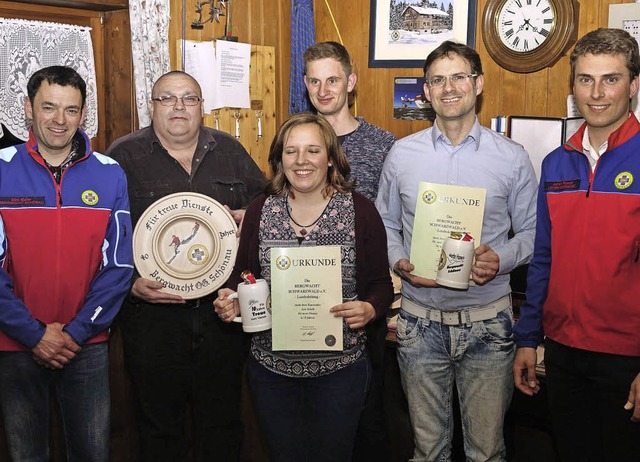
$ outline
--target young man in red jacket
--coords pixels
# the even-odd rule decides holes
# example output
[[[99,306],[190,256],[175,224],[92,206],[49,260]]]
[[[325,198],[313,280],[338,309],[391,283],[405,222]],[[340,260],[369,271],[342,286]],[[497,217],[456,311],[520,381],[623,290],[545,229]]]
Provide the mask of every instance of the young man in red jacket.
[[[543,161],[538,195],[537,222],[534,256],[529,268],[527,298],[514,332],[518,349],[513,369],[516,387],[528,396],[538,393],[539,385],[535,374],[536,348],[545,335],[545,361],[551,419],[561,457],[564,461],[639,461],[637,443],[640,437],[640,398],[640,309],[637,302],[640,289],[640,126],[628,103],[637,94],[640,59],[637,41],[622,29],[598,29],[587,34],[577,43],[570,59],[573,89],[577,105],[586,122],[568,142],[548,155]]]

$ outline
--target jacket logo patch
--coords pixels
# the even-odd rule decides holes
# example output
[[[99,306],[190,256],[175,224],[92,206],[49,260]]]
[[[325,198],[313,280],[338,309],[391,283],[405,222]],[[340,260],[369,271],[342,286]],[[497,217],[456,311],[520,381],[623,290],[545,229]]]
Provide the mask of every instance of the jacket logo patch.
[[[622,172],[615,177],[614,184],[616,188],[622,190],[628,188],[633,182],[633,175],[629,172]]]
[[[81,197],[83,202],[88,205],[92,206],[97,204],[99,199],[99,198],[96,192],[92,190],[86,190],[82,193]]]
[[[36,196],[16,197],[4,196],[0,198],[0,206],[6,207],[7,206],[41,206],[45,205],[45,201],[44,196]]]
[[[553,182],[544,182],[544,191],[555,191],[576,190],[580,187],[580,178],[575,180],[569,180]]]

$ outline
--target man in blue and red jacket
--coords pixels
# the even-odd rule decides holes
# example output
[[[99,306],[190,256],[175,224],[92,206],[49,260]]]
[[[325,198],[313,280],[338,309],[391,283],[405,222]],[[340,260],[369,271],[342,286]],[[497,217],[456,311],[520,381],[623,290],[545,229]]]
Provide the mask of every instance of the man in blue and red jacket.
[[[574,94],[577,105],[586,122],[568,142],[548,155],[543,161],[538,197],[535,248],[528,275],[527,299],[513,333],[518,348],[514,366],[515,386],[528,396],[537,393],[540,387],[535,374],[536,348],[545,336],[545,362],[551,420],[561,458],[565,461],[634,461],[639,460],[637,444],[640,437],[640,383],[640,209],[640,124],[630,109],[629,102],[637,93],[640,58],[637,41],[622,29],[598,29],[587,34],[577,43],[570,59]]]
[[[132,230],[125,174],[114,160],[91,151],[89,138],[79,127],[85,116],[86,84],[72,68],[54,66],[38,70],[29,80],[25,112],[32,125],[28,143],[0,150],[0,397],[11,460],[49,460],[50,388],[55,390],[64,422],[68,461],[108,461],[110,412],[107,345],[109,327],[129,289],[133,270],[131,243]]]

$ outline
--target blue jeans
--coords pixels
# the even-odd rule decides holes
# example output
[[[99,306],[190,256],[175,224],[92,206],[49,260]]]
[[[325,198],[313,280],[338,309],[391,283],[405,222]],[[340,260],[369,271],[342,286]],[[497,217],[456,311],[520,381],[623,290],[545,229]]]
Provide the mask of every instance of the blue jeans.
[[[106,343],[84,345],[78,355],[61,370],[51,370],[37,364],[32,357],[32,352],[0,352],[0,402],[10,455],[13,461],[45,462],[50,460],[49,449],[49,438],[51,399],[50,392],[54,389],[58,400],[69,462],[109,461],[110,425],[110,404],[108,366],[108,348]]]
[[[501,312],[493,319],[455,326],[446,326],[431,320],[417,317],[401,309],[397,325],[398,357],[403,387],[408,401],[415,442],[414,462],[451,460],[451,442],[453,431],[452,397],[454,382],[459,395],[465,453],[468,461],[506,461],[506,452],[503,435],[503,421],[511,399],[513,389],[512,368],[515,351],[512,336],[513,316],[510,308]]]
[[[272,462],[350,462],[359,420],[364,403],[371,374],[371,367],[368,357],[361,358],[353,364],[330,374],[312,378],[294,378],[280,375],[270,371],[260,364],[250,355],[247,364],[248,379],[259,425],[268,446]]]

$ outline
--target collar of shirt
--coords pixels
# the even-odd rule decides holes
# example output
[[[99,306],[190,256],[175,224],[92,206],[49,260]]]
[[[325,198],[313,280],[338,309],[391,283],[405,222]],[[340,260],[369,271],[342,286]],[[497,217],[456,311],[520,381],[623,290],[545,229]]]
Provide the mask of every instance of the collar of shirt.
[[[84,153],[82,149],[80,149],[81,145],[82,137],[78,132],[73,137],[71,145],[71,149],[67,157],[63,161],[62,163],[56,166],[51,165],[38,151],[38,153],[44,160],[45,164],[52,174],[57,184],[59,184],[61,179],[62,173],[74,162],[83,156]]]
[[[193,165],[199,165],[204,158],[207,152],[213,150],[216,144],[215,137],[215,130],[211,129],[206,130],[205,128],[201,126],[199,131],[198,140],[198,144],[195,151],[193,160],[195,164]],[[168,152],[159,139],[152,125],[151,125],[146,137],[146,141],[148,142],[150,147],[149,151],[150,153],[154,151],[156,147]]]
[[[623,144],[634,136],[636,136],[640,131],[640,123],[633,112],[630,111],[628,119],[615,131],[609,135],[607,150],[611,150]],[[582,145],[584,131],[585,131],[587,127],[586,121],[571,137],[564,145],[565,149],[578,151],[584,153]]]
[[[589,157],[592,170],[595,169],[595,165],[602,154],[607,151],[608,147],[608,139],[597,149],[595,149],[591,146],[589,138],[589,131],[587,126],[584,131],[582,141],[582,146],[583,152]]]
[[[475,143],[475,152],[480,148],[480,138],[481,128],[477,116],[471,129],[462,142],[454,148],[451,142],[439,128],[436,122],[433,123],[432,132],[432,140],[434,149],[437,149],[437,141],[440,140],[443,146],[445,146],[449,149],[457,149],[463,146],[465,146],[471,141]]]

